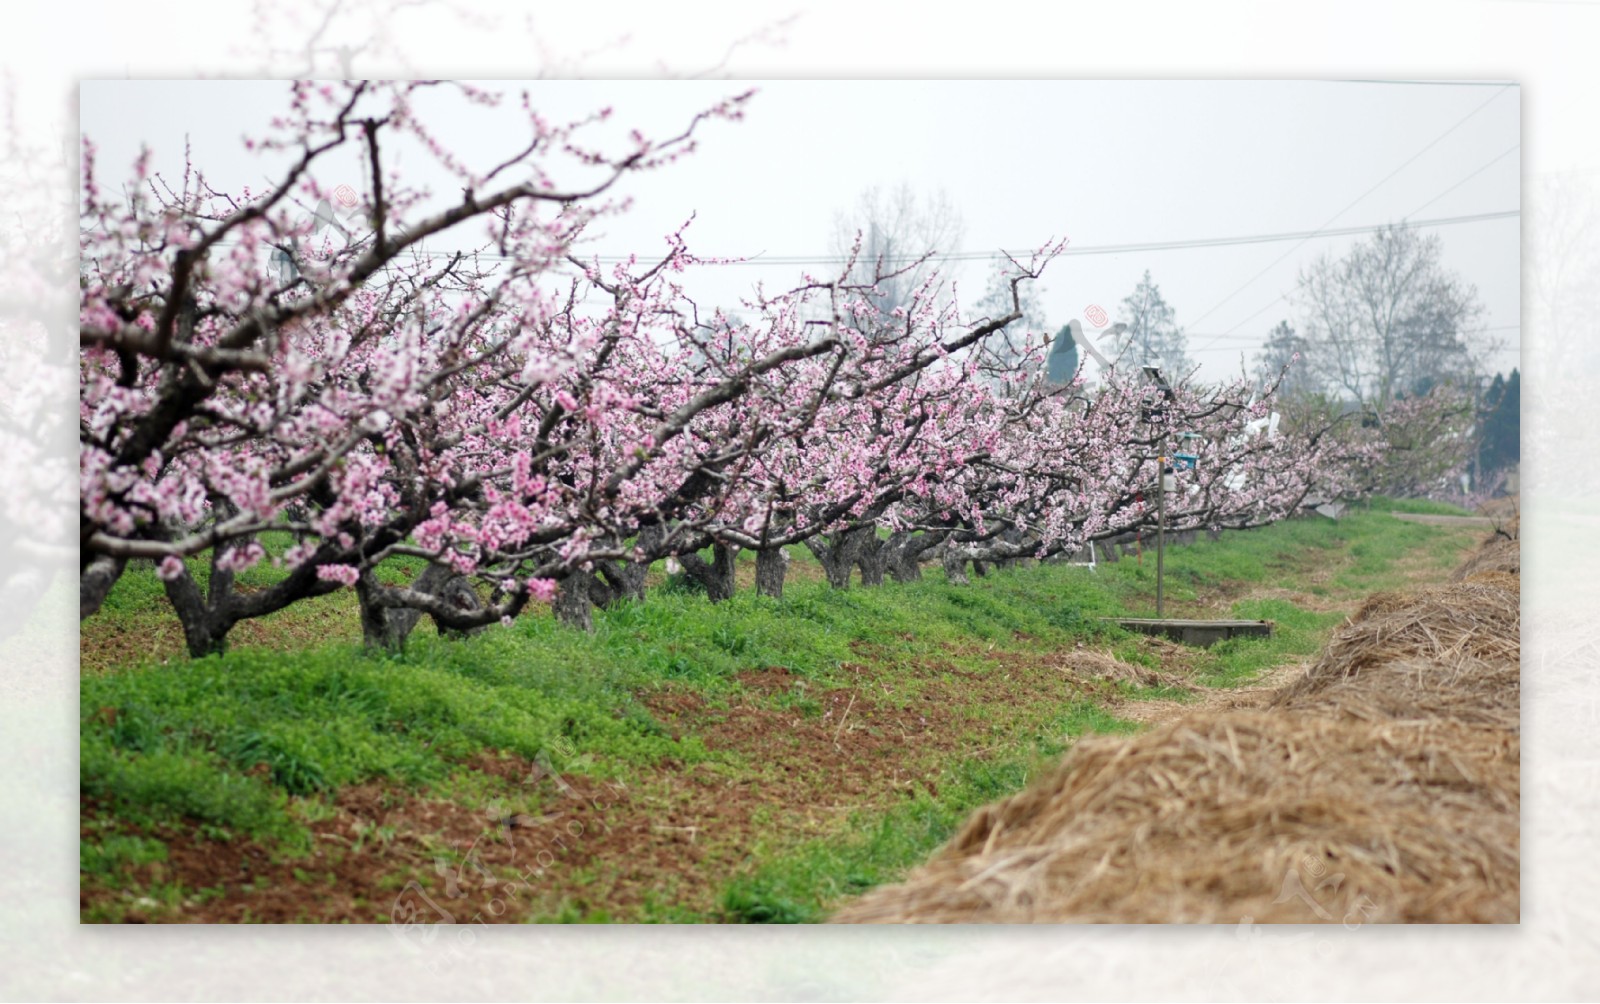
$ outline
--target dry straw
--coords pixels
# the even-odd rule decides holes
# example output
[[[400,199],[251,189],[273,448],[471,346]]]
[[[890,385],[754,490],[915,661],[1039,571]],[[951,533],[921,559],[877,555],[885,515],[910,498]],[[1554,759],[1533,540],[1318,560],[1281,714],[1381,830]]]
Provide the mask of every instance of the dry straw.
[[[1499,572],[1520,575],[1520,516],[1514,512],[1509,518],[1497,523],[1496,532],[1485,539],[1477,552],[1457,569],[1453,576],[1453,581],[1461,581],[1485,572]]]
[[[1073,649],[1061,655],[1061,668],[1079,679],[1129,683],[1141,687],[1164,687],[1176,689],[1190,689],[1189,682],[1182,677],[1153,669],[1143,665],[1123,661],[1108,653],[1090,649]]]
[[[870,892],[834,918],[842,922],[1327,922],[1515,922],[1518,918],[1517,738],[1503,730],[1444,721],[1371,723],[1296,712],[1235,712],[1187,717],[1131,739],[1089,738],[1076,745],[1057,770],[1018,795],[980,810],[938,854],[904,883]]]
[[[840,922],[1345,922],[1516,922],[1519,918],[1519,582],[1496,534],[1446,586],[1373,596],[1334,636],[1304,677],[1281,690],[1268,709],[1196,713],[1132,738],[1091,737],[1076,744],[1057,768],[1017,795],[979,810],[935,857],[901,884],[872,891],[837,914]],[[1073,666],[1087,675],[1112,676],[1111,667]]]
[[[1520,623],[1518,579],[1503,573],[1491,573],[1463,582],[1420,590],[1410,595],[1380,594],[1371,598],[1346,625],[1335,632],[1322,654],[1301,679],[1284,688],[1271,703],[1275,708],[1322,711],[1372,720],[1385,718],[1414,719],[1445,718],[1517,729],[1520,715]]]

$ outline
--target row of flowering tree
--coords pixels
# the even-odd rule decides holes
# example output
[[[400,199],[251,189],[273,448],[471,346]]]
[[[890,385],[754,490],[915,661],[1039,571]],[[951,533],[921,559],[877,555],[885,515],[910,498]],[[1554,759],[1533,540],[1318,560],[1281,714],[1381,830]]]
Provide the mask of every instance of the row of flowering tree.
[[[425,613],[444,630],[469,630],[516,617],[530,602],[553,603],[565,620],[587,625],[592,604],[642,596],[649,564],[673,556],[719,600],[732,594],[735,550],[756,551],[758,589],[781,596],[787,548],[809,546],[834,583],[917,577],[922,559],[937,548],[954,580],[965,562],[1048,556],[1150,524],[1155,467],[1179,430],[1197,432],[1206,446],[1167,505],[1171,527],[1251,526],[1283,517],[1327,471],[1327,438],[1246,434],[1271,403],[1238,387],[1161,389],[1113,374],[1099,392],[1018,380],[995,392],[987,341],[1023,317],[1018,293],[1062,248],[1055,242],[1012,264],[1010,313],[971,319],[929,277],[907,303],[883,315],[871,295],[893,272],[803,278],[787,291],[754,293],[737,314],[701,308],[681,287],[682,271],[701,263],[677,231],[659,258],[604,267],[578,250],[587,229],[625,206],[613,193],[622,179],[678,160],[707,121],[741,117],[744,95],[704,110],[674,137],[590,140],[610,115],[552,124],[523,99],[524,143],[496,164],[469,165],[439,142],[425,112],[441,94],[477,106],[501,99],[457,84],[297,84],[271,134],[252,143],[286,163],[281,183],[262,193],[218,191],[195,169],[170,182],[138,163],[132,187],[103,189],[92,145],[84,145],[81,224],[80,615],[93,614],[131,559],[153,561],[194,655],[220,650],[235,624],[341,588],[355,589],[368,643],[395,647]],[[454,178],[461,196],[441,203],[401,178],[396,150],[423,151]],[[366,193],[325,191],[318,170],[357,153]],[[426,570],[403,586],[379,580],[376,569],[398,556],[425,559]],[[239,591],[237,573],[270,559],[285,570],[269,587]],[[433,237],[477,250],[439,254],[425,249]],[[331,200],[350,204],[347,229],[330,216]]]

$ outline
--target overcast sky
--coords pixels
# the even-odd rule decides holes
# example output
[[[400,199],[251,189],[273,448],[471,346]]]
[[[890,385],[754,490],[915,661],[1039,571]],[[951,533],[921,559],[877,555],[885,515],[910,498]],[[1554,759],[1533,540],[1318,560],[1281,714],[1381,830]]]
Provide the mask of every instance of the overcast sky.
[[[748,86],[757,89],[743,122],[710,122],[691,158],[627,183],[635,205],[625,218],[607,221],[594,253],[660,253],[664,236],[694,213],[689,246],[700,255],[830,258],[836,220],[868,187],[907,184],[920,193],[943,192],[962,216],[961,253],[1030,249],[1058,236],[1070,238],[1069,254],[1050,265],[1041,284],[1046,317],[1055,328],[1097,303],[1116,317],[1122,300],[1148,269],[1184,329],[1202,379],[1226,378],[1278,322],[1296,316],[1288,295],[1300,269],[1321,253],[1343,254],[1361,235],[1086,254],[1104,246],[1257,237],[1519,210],[1519,87],[1319,81],[774,81],[746,83],[720,81],[540,81],[529,84],[538,106],[559,119],[609,104],[620,128],[636,126],[657,137],[678,131],[697,109]],[[197,164],[219,185],[263,187],[272,166],[244,152],[240,141],[282,106],[287,85],[274,82],[105,80],[81,84],[81,129],[98,147],[105,181],[121,176],[142,143],[153,149],[158,170],[180,170],[186,136]],[[1428,227],[1442,239],[1444,264],[1477,288],[1491,335],[1507,342],[1494,368],[1516,366],[1519,343],[1519,218]],[[834,267],[823,261],[707,268],[690,277],[690,290],[705,304],[733,304],[757,279],[775,288]],[[522,139],[512,101],[507,110],[450,118],[447,139],[469,162],[494,163]],[[980,296],[987,268],[975,262],[951,266],[968,303]],[[442,195],[455,187],[419,156],[400,165]],[[361,183],[353,161],[346,177],[318,177],[324,184]]]

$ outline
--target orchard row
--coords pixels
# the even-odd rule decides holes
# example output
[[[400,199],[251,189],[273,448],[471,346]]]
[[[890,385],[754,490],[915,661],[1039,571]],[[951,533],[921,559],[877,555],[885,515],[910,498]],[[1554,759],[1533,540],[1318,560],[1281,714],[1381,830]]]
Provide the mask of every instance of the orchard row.
[[[873,280],[805,275],[789,290],[755,292],[734,311],[702,307],[684,291],[685,269],[717,266],[692,255],[680,229],[659,259],[606,266],[577,252],[585,231],[625,206],[612,192],[627,175],[662,169],[688,152],[705,120],[739,118],[742,97],[703,111],[676,137],[608,141],[608,111],[573,123],[549,123],[524,99],[521,149],[495,165],[469,166],[437,139],[417,101],[427,84],[294,85],[289,109],[254,146],[288,165],[268,192],[219,192],[193,166],[171,181],[138,164],[132,186],[101,187],[92,146],[84,149],[81,261],[81,615],[92,615],[131,559],[153,560],[194,654],[220,650],[234,624],[340,588],[357,590],[368,643],[395,647],[424,613],[451,631],[512,619],[534,601],[584,625],[592,603],[642,596],[649,563],[672,556],[718,600],[732,594],[734,549],[755,551],[758,589],[780,596],[788,547],[808,546],[839,587],[858,566],[865,582],[910,578],[935,554],[958,582],[966,562],[1049,556],[1153,525],[1160,459],[1175,469],[1164,515],[1171,530],[1264,525],[1296,510],[1309,493],[1359,493],[1396,443],[1391,424],[1413,438],[1449,408],[1423,398],[1365,425],[1337,413],[1277,426],[1272,387],[1195,385],[1178,373],[1156,383],[1131,364],[1101,372],[1097,385],[1041,379],[1046,332],[1017,332],[1019,288],[1038,277],[1065,242],[1011,262],[1012,311],[999,316],[968,317],[934,274],[890,313],[873,306],[875,286],[906,269],[879,262]],[[405,181],[393,163],[420,150],[459,184],[461,197],[443,203]],[[323,191],[317,168],[359,155],[367,191]],[[427,559],[427,570],[405,586],[380,583],[374,569],[398,555]],[[266,589],[236,591],[235,574],[268,559],[287,573]],[[261,536],[288,533],[294,546],[269,557]],[[498,97],[457,86],[457,100],[492,105]],[[445,254],[426,250],[430,237],[477,250]],[[203,590],[184,558],[210,562]],[[1001,339],[1030,346],[1023,356],[994,350]]]

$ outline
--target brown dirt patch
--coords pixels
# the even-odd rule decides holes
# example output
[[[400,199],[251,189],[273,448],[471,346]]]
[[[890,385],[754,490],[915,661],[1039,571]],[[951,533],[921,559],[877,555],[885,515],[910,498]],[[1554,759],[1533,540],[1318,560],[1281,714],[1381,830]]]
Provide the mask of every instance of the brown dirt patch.
[[[979,709],[1001,690],[1017,701],[1070,700],[1079,695],[1077,680],[1057,661],[998,659],[976,671],[938,659],[890,682],[861,662],[841,666],[842,685],[825,688],[781,666],[738,673],[739,690],[725,699],[671,686],[643,696],[649,711],[672,733],[699,737],[713,759],[695,764],[667,763],[624,785],[559,774],[515,756],[479,756],[463,766],[497,781],[493,795],[474,804],[377,783],[342,789],[315,823],[311,855],[293,859],[251,840],[214,841],[170,827],[151,833],[168,844],[169,861],[134,871],[136,883],[175,882],[191,893],[179,910],[121,904],[129,921],[257,922],[504,922],[559,915],[577,918],[601,910],[612,919],[638,919],[664,908],[716,917],[722,887],[774,839],[793,844],[839,832],[855,810],[881,811],[921,791],[938,796],[939,763],[1007,745],[1005,735],[986,749]],[[118,899],[114,890],[87,888],[80,905],[86,910]],[[784,704],[789,694],[817,703],[823,711]],[[104,818],[104,812],[85,803],[84,818]]]

